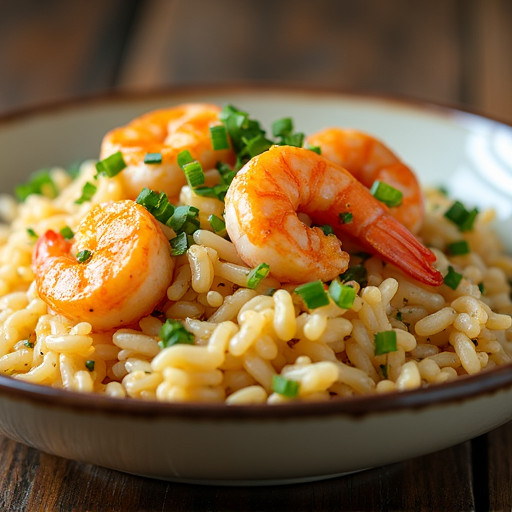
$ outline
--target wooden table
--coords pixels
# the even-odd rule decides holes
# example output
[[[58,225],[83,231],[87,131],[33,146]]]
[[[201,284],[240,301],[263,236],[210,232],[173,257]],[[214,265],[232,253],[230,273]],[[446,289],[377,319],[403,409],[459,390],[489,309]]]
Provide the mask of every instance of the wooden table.
[[[508,0],[361,0],[357,1],[311,0],[90,0],[86,2],[19,0],[0,3],[0,112],[117,88],[149,88],[180,84],[252,81],[279,82],[399,95],[463,107],[512,123],[512,2]],[[447,450],[405,462],[323,482],[267,488],[234,488],[202,487],[149,480],[50,456],[0,437],[0,511],[33,510],[351,510],[500,510],[512,508],[512,423],[485,435]]]

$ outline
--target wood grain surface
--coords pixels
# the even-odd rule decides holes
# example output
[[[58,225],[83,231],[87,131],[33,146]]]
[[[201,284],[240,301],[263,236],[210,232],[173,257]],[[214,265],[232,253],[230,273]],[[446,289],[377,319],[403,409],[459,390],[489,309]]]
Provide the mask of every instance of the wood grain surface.
[[[60,0],[0,2],[0,113],[113,89],[154,89],[179,84],[253,82],[298,84],[403,96],[470,109],[512,123],[512,2],[508,0],[262,0],[90,0],[84,2]],[[0,437],[0,510],[73,510],[122,511],[145,510],[326,510],[510,510],[512,506],[512,423],[474,440],[437,453],[396,464],[322,482],[276,487],[203,487],[145,479],[54,457]]]

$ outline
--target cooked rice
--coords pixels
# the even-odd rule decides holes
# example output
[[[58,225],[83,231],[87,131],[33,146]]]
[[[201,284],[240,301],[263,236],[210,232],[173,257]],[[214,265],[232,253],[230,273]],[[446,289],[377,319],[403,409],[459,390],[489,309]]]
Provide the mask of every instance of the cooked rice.
[[[452,202],[437,191],[427,191],[428,211],[420,237],[427,246],[433,247],[438,259],[437,266],[444,274],[450,265],[465,277],[455,291],[445,285],[432,289],[405,276],[395,268],[373,256],[364,262],[368,275],[368,285],[359,290],[352,309],[345,310],[332,303],[309,312],[292,285],[282,285],[269,276],[253,290],[245,287],[250,269],[243,264],[231,243],[209,231],[208,214],[222,215],[223,205],[219,200],[196,196],[187,186],[182,189],[181,200],[199,208],[202,229],[193,234],[195,243],[186,255],[176,258],[175,277],[157,314],[142,318],[137,325],[108,332],[94,332],[88,322],[75,323],[51,311],[37,295],[31,261],[34,241],[27,232],[28,227],[40,235],[48,229],[75,228],[91,204],[75,205],[83,184],[95,174],[94,164],[86,162],[73,182],[65,172],[56,168],[52,173],[61,193],[56,199],[32,194],[20,205],[7,196],[0,199],[0,210],[7,221],[0,234],[0,372],[21,380],[78,391],[90,391],[111,396],[167,401],[211,401],[231,404],[278,403],[293,400],[327,400],[338,397],[414,389],[443,382],[510,362],[512,356],[511,303],[509,281],[512,277],[512,259],[503,252],[501,244],[491,230],[492,212],[480,213],[474,231],[462,234],[442,215]],[[166,318],[180,319],[195,338],[195,345],[178,344],[161,350],[158,344],[163,312]],[[123,198],[122,184],[115,178],[99,178],[94,203]],[[375,356],[374,333],[389,330],[397,332],[397,351]],[[299,383],[298,397],[292,399],[272,391],[273,376],[280,375]],[[471,248],[469,255],[446,256],[446,246],[464,236]]]

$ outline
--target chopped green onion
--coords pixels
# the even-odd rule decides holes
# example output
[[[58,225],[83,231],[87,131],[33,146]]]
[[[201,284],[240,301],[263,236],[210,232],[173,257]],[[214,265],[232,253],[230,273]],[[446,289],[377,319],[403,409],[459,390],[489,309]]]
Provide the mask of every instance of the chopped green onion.
[[[69,240],[73,238],[74,237],[74,233],[69,226],[65,226],[60,230],[60,234],[67,240]]]
[[[370,191],[374,197],[388,206],[391,207],[399,206],[402,202],[403,197],[403,193],[399,190],[386,183],[376,180],[371,187]]]
[[[120,150],[104,159],[96,163],[96,169],[98,174],[103,175],[110,177],[113,177],[120,173],[127,165]]]
[[[353,220],[353,215],[352,213],[347,211],[348,212],[345,212],[339,213],[339,221],[343,224],[348,224],[352,222]]]
[[[397,311],[395,315],[395,318],[399,321],[401,322],[402,320],[402,313],[401,311]]]
[[[463,277],[463,275],[455,271],[452,266],[448,266],[448,272],[444,277],[444,284],[445,284],[449,287],[454,290],[457,289],[457,288],[461,281]]]
[[[79,263],[84,263],[88,261],[92,256],[92,252],[89,250],[82,250],[77,253],[76,258]]]
[[[198,218],[199,210],[193,206],[185,205],[181,205],[176,208],[173,214],[166,223],[170,227],[178,234],[185,231],[189,234],[191,234],[200,227],[200,222]]]
[[[213,214],[212,214],[208,217],[208,221],[210,225],[216,234],[223,237],[227,234],[225,222],[220,218]]]
[[[185,174],[188,183],[190,187],[194,189],[199,186],[204,184],[205,178],[203,170],[201,165],[199,161],[195,160],[195,161],[185,164],[182,168]]]
[[[461,240],[451,243],[447,246],[448,253],[452,255],[462,255],[470,253],[470,248],[468,242],[465,240]]]
[[[182,150],[177,156],[177,162],[180,167],[183,168],[183,166],[194,161],[195,160],[192,156],[189,150]]]
[[[227,128],[223,125],[210,126],[210,137],[212,142],[212,146],[214,150],[220,150],[229,149],[229,142]]]
[[[149,165],[162,163],[162,154],[158,152],[154,153],[146,153],[144,159],[144,163]]]
[[[325,306],[329,304],[329,297],[321,280],[306,283],[295,288],[294,292],[301,296],[308,309],[314,309],[320,307]]]
[[[361,287],[365,287],[368,281],[368,276],[366,268],[362,265],[355,265],[350,267],[343,273],[339,277],[340,281],[343,283],[351,281],[354,281],[360,284]]]
[[[85,366],[90,372],[94,371],[95,365],[95,361],[93,360],[88,360],[85,362]]]
[[[273,122],[272,125],[272,132],[274,137],[285,137],[293,132],[293,120],[289,117],[285,117],[287,118],[282,118]]]
[[[268,275],[269,271],[269,265],[265,263],[260,263],[258,266],[251,270],[247,278],[247,287],[252,289],[256,288],[261,281]]]
[[[379,365],[379,369],[380,368],[385,379],[389,378],[388,377],[388,365],[386,364],[384,365]]]
[[[183,232],[170,240],[171,252],[171,256],[179,256],[185,254],[189,247],[189,242],[187,234]]]
[[[159,193],[151,190],[145,187],[141,191],[136,199],[137,203],[143,206],[159,221],[166,224],[175,212],[175,208],[168,200],[167,195],[163,192]]]
[[[459,231],[463,232],[466,231],[470,231],[473,229],[475,220],[479,212],[477,208],[471,210],[467,210],[465,206],[459,201],[455,201],[451,206],[445,213],[444,216],[458,227]]]
[[[334,233],[332,226],[326,224],[324,225],[319,226],[322,230],[325,235],[333,235]]]
[[[269,149],[274,143],[268,139],[261,134],[260,134],[246,141],[246,150],[250,158],[258,155]]]
[[[24,343],[25,346],[29,348],[34,348],[34,343],[29,341],[28,338]]]
[[[58,193],[58,189],[51,176],[49,171],[43,169],[32,174],[30,177],[28,182],[20,185],[15,188],[15,193],[20,201],[24,201],[30,194],[44,195],[52,198],[56,197]]]
[[[485,292],[485,288],[483,282],[479,282],[481,283],[478,283],[478,287],[480,291],[481,294],[483,295]]]
[[[392,331],[384,331],[378,332],[374,334],[375,350],[375,355],[380,355],[396,351],[397,349],[397,337],[396,332],[391,330]]]
[[[352,286],[341,284],[338,280],[334,279],[331,283],[328,290],[329,294],[335,303],[341,308],[345,309],[349,309],[353,306],[356,295],[356,290]]]
[[[27,227],[27,232],[30,237],[33,238],[37,239],[38,237],[38,236],[34,229],[29,227],[28,229]]]
[[[272,387],[273,391],[281,395],[291,398],[297,397],[299,390],[299,382],[294,380],[288,379],[285,377],[278,375],[274,375],[272,379]]]
[[[90,201],[96,192],[97,191],[97,187],[93,184],[89,182],[86,182],[83,186],[82,190],[81,195],[75,202],[77,204],[81,204],[85,202],[86,201]]]
[[[321,149],[321,147],[316,145],[310,145],[308,144],[305,148],[316,153],[320,155],[322,154]]]
[[[170,319],[167,319],[160,329],[159,336],[162,340],[158,343],[163,349],[178,344],[187,344],[194,345],[194,335],[190,332],[178,321]]]

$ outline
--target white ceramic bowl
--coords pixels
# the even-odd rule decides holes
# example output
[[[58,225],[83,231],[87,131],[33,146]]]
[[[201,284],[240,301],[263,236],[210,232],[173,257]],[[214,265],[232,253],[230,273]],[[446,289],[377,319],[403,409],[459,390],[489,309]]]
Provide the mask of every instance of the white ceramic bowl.
[[[150,477],[199,483],[246,484],[284,483],[318,479],[390,463],[445,448],[491,430],[512,419],[512,367],[507,365],[488,372],[421,390],[331,402],[266,406],[238,406],[153,403],[77,394],[0,377],[0,432],[11,438],[51,454]],[[498,216],[497,228],[511,250],[512,176],[512,128],[502,123],[446,108],[381,98],[273,88],[222,88],[181,89],[152,95],[106,97],[13,114],[0,120],[0,143],[2,191],[9,191],[35,169],[53,165],[65,165],[80,159],[97,156],[104,132],[148,110],[187,101],[205,101],[235,104],[269,126],[271,121],[291,114],[297,129],[308,133],[330,125],[349,126],[365,130],[381,138],[418,172],[424,184],[443,185],[455,196],[470,205],[496,208]]]

